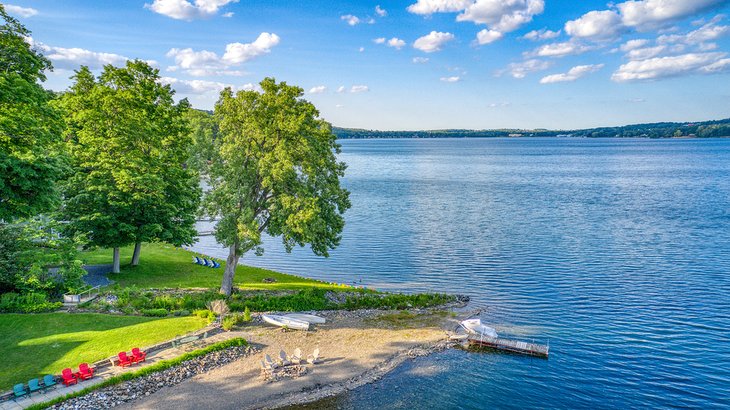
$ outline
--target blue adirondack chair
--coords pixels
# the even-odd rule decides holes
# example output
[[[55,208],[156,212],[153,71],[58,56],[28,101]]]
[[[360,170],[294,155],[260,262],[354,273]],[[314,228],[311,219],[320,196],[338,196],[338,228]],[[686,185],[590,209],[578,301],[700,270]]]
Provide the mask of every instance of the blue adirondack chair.
[[[39,383],[39,379],[35,378],[28,381],[28,386],[29,392],[32,394],[34,392],[42,390],[43,388]]]
[[[209,267],[211,266],[210,262],[205,258],[203,258],[204,262],[204,266]]]
[[[221,266],[220,263],[219,263],[215,261],[213,261],[214,266],[212,267],[217,268],[219,268]]]
[[[196,262],[197,264],[202,265],[204,264],[199,257],[195,256]]]
[[[16,384],[13,388],[13,391],[16,399],[23,397],[29,397],[29,394],[24,387],[23,383],[18,383],[20,384]]]
[[[43,378],[44,386],[45,388],[49,388],[57,385],[57,383],[54,376],[52,375],[45,375]]]
[[[192,258],[192,262],[195,263],[197,263],[196,258],[194,255]]]

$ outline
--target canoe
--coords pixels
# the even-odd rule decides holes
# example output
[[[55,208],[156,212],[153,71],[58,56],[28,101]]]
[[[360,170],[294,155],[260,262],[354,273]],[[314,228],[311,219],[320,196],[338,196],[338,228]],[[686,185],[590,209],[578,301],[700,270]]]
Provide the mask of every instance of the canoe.
[[[310,314],[300,313],[289,313],[281,315],[281,316],[311,323],[312,324],[322,324],[326,323],[326,319],[322,317]]]
[[[286,317],[279,315],[265,315],[267,314],[261,316],[264,321],[275,326],[284,327],[292,329],[303,330],[308,330],[309,326],[309,322]]]
[[[474,334],[480,336],[492,338],[497,338],[498,335],[495,329],[485,325],[481,323],[481,320],[477,318],[478,319],[470,319],[462,321],[461,324],[464,327],[468,333]]]

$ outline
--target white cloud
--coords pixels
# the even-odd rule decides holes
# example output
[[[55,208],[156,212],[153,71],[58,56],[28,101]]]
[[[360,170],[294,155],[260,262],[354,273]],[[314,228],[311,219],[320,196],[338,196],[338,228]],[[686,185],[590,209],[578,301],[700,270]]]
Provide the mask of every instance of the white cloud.
[[[636,48],[628,51],[624,56],[630,60],[643,60],[659,56],[660,55],[667,51],[667,47],[662,45],[657,46]]]
[[[382,37],[372,40],[376,44],[384,44],[386,42],[386,38]]]
[[[342,108],[345,106],[341,104],[336,104],[335,107],[338,108]]]
[[[457,16],[457,21],[470,21],[475,23],[488,25],[491,29],[503,32],[510,32],[531,21],[534,15],[541,14],[544,10],[544,0],[477,0],[466,8],[463,12]]]
[[[472,2],[472,0],[418,0],[417,3],[412,4],[406,9],[411,13],[423,15],[428,15],[439,12],[458,12],[467,8]]]
[[[97,52],[80,48],[69,48],[50,46],[43,43],[35,41],[32,37],[25,37],[26,42],[43,53],[47,58],[51,60],[56,69],[73,70],[77,69],[82,65],[88,66],[92,70],[99,69],[108,64],[116,66],[123,66],[129,58],[122,55],[111,53]]]
[[[162,84],[168,84],[179,93],[184,94],[189,94],[200,95],[210,93],[218,93],[227,87],[233,87],[232,85],[219,82],[200,80],[182,80],[171,77],[163,77],[159,79]]]
[[[620,66],[618,70],[614,72],[611,78],[616,82],[625,82],[645,80],[651,80],[693,74],[708,74],[726,71],[730,68],[730,59],[726,58],[727,53],[719,52],[713,52],[709,53],[689,53],[675,56],[659,57],[642,60],[630,61]]]
[[[230,18],[234,16],[234,12],[228,12],[221,15],[221,16],[225,18]]]
[[[152,4],[146,4],[143,6],[157,13],[176,19],[190,21],[199,18],[206,18],[211,17],[217,14],[220,8],[230,3],[235,3],[239,0],[196,0],[192,3],[188,0],[154,0]]]
[[[479,45],[483,45],[491,43],[500,39],[504,36],[501,32],[495,30],[483,29],[476,34],[477,42]]]
[[[365,85],[354,85],[350,88],[350,92],[353,93],[358,93],[365,92],[369,91],[369,87]]]
[[[520,79],[531,73],[545,70],[551,67],[552,63],[548,61],[536,59],[531,59],[518,63],[510,63],[505,70],[501,70],[496,74],[500,75],[504,73],[509,73],[513,78]]]
[[[382,8],[381,7],[380,5],[376,5],[375,10],[375,12],[378,16],[383,17],[387,16],[387,14],[388,14],[386,10]]]
[[[165,55],[174,59],[176,65],[168,67],[168,71],[184,70],[189,74],[195,76],[218,75],[241,75],[245,73],[235,70],[230,70],[230,67],[239,65],[259,56],[269,53],[273,47],[280,43],[280,39],[278,35],[271,33],[261,33],[253,43],[231,43],[226,45],[224,56],[220,57],[214,52],[205,50],[196,51],[191,48],[180,49],[176,48],[170,49]]]
[[[347,91],[346,87],[343,85],[339,87],[338,86],[337,93],[343,93]]]
[[[531,52],[525,54],[528,56],[553,57],[562,57],[570,55],[576,55],[581,54],[592,49],[593,48],[575,41],[568,41],[566,42],[552,43],[541,46]]]
[[[603,11],[591,11],[585,14],[576,20],[568,21],[565,25],[565,32],[572,37],[598,39],[611,39],[617,37],[624,29],[619,14],[612,10],[605,10]]]
[[[405,41],[404,40],[394,37],[387,41],[387,46],[395,48],[399,50],[406,45]]]
[[[646,28],[646,26],[657,26],[669,22],[694,15],[701,12],[726,4],[728,0],[633,0],[617,4],[619,10],[624,24],[628,26],[640,28]]]
[[[720,15],[720,18],[716,18],[695,30],[685,34],[662,35],[656,41],[661,44],[673,43],[677,43],[689,45],[697,45],[716,40],[726,35],[730,34],[730,26],[724,25],[719,25],[718,22],[722,19]]]
[[[561,82],[571,82],[576,80],[586,75],[597,71],[603,68],[604,64],[598,64],[594,65],[584,65],[576,66],[570,69],[567,73],[563,73],[550,75],[543,77],[540,81],[541,84],[545,84]]]
[[[363,46],[359,47],[358,51],[361,52],[361,53],[365,51],[365,47],[361,47]]]
[[[498,103],[491,103],[487,106],[490,108],[494,108],[507,107],[511,105],[511,103],[507,102],[500,102]]]
[[[415,64],[424,64],[428,62],[429,60],[429,58],[423,57],[414,57],[411,61]]]
[[[360,23],[361,21],[359,17],[349,14],[345,15],[341,15],[340,19],[347,22],[350,26],[354,26]]]
[[[625,52],[633,50],[644,47],[649,43],[649,40],[645,39],[631,39],[633,40],[629,40],[625,43],[620,46],[620,50]]]
[[[419,38],[414,42],[413,47],[424,52],[429,53],[433,52],[440,51],[443,46],[448,42],[454,40],[455,36],[453,34],[446,32],[441,32],[433,31],[427,35],[423,36]]]
[[[453,83],[460,81],[460,77],[458,76],[451,76],[449,77],[442,77],[441,76],[440,81],[444,82]]]
[[[525,34],[522,38],[529,40],[535,41],[552,39],[557,37],[561,34],[560,30],[556,31],[552,31],[545,28],[539,30],[533,30]]]
[[[19,16],[24,18],[28,18],[34,16],[38,14],[38,10],[28,7],[23,7],[15,5],[9,4],[4,5],[6,11],[10,14]]]
[[[324,93],[327,89],[327,87],[323,85],[321,85],[319,86],[312,87],[309,91],[309,94],[319,94]]]

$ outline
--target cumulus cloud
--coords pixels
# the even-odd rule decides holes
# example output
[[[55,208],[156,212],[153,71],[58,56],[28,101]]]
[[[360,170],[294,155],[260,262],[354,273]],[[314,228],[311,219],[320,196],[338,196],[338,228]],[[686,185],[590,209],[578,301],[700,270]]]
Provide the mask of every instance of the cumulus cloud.
[[[552,63],[548,61],[536,59],[529,59],[519,63],[510,63],[507,68],[496,73],[500,75],[507,73],[514,78],[519,79],[525,78],[527,75],[534,72],[543,71],[551,67]]]
[[[342,15],[340,18],[341,20],[346,21],[348,25],[353,26],[358,25],[361,21],[361,19],[354,15],[348,14],[346,15]]]
[[[347,91],[346,87],[343,85],[339,87],[338,86],[337,93],[343,93]]]
[[[222,17],[226,18],[230,18],[234,16],[234,13],[232,12],[229,12],[222,14]]]
[[[354,85],[350,88],[350,92],[353,93],[360,93],[369,91],[369,87],[365,85]]]
[[[405,46],[406,44],[404,40],[393,37],[387,41],[387,45],[388,47],[392,47],[398,49],[398,50]]]
[[[9,14],[19,16],[24,18],[28,18],[37,15],[38,11],[36,9],[28,7],[23,7],[15,5],[9,4],[4,4],[5,9]]]
[[[612,10],[607,10],[603,11],[591,11],[585,14],[576,20],[568,21],[564,27],[567,34],[573,37],[597,39],[612,39],[621,34],[624,29],[619,14]]]
[[[427,63],[430,59],[425,57],[414,57],[411,61],[415,64],[423,64]]]
[[[167,71],[185,70],[188,74],[196,76],[215,75],[240,75],[244,73],[229,68],[244,63],[252,59],[269,53],[273,47],[279,44],[280,40],[278,35],[271,33],[261,33],[253,43],[230,43],[226,45],[225,52],[221,58],[215,52],[204,50],[196,51],[191,48],[180,49],[176,48],[171,49],[167,52],[166,56],[174,59],[176,65],[169,67]]]
[[[656,26],[690,16],[718,7],[727,3],[727,0],[643,0],[635,1],[622,2],[616,6],[620,12],[623,24],[627,26],[634,27]]]
[[[445,44],[455,39],[455,37],[453,34],[446,32],[441,32],[433,31],[426,35],[419,38],[414,42],[413,47],[424,52],[429,53],[440,51]]]
[[[476,36],[476,40],[479,45],[483,45],[491,43],[500,39],[504,36],[502,32],[494,30],[486,29],[482,29],[484,30],[479,31]]]
[[[381,7],[380,5],[376,5],[375,10],[375,12],[378,16],[383,17],[387,16],[387,14],[388,14],[386,10],[382,8]]]
[[[644,47],[649,43],[649,40],[645,39],[631,39],[633,40],[629,40],[620,46],[620,50],[625,52],[633,50]]]
[[[586,45],[576,41],[569,41],[565,42],[546,44],[537,48],[531,52],[526,53],[526,56],[553,57],[562,57],[570,55],[578,55],[593,49],[592,47]]]
[[[459,82],[461,78],[458,76],[450,76],[448,77],[441,77],[439,81],[451,83]]]
[[[726,35],[730,34],[730,26],[717,24],[722,20],[722,16],[718,16],[708,23],[703,25],[695,30],[685,34],[662,35],[656,41],[661,44],[676,43],[690,45],[697,45],[716,40]]]
[[[544,0],[476,0],[465,9],[462,13],[457,16],[457,21],[470,21],[475,23],[488,25],[491,29],[503,32],[510,32],[531,21],[534,15],[541,14],[544,10]]]
[[[614,72],[611,78],[616,82],[627,82],[645,80],[651,80],[693,74],[709,74],[728,71],[730,68],[730,59],[726,57],[728,53],[720,52],[711,52],[707,53],[689,53],[673,56],[658,57],[641,60],[630,61],[620,66],[618,70]]]
[[[472,2],[472,0],[418,0],[418,2],[408,6],[407,10],[412,13],[422,15],[428,15],[439,12],[458,12],[467,8]]]
[[[384,44],[386,42],[386,38],[382,37],[372,40],[376,44]]]
[[[154,0],[152,4],[145,4],[144,7],[151,10],[156,13],[170,17],[174,19],[190,21],[196,19],[212,17],[217,14],[220,9],[228,4],[238,2],[238,0],[196,0],[192,2],[188,0]]]
[[[525,34],[522,38],[533,41],[536,41],[552,39],[557,37],[561,34],[560,30],[556,31],[552,31],[545,28],[539,30],[533,30]]]
[[[41,42],[36,41],[31,37],[26,37],[26,42],[44,54],[47,58],[51,60],[55,68],[59,69],[72,70],[78,69],[82,65],[88,66],[92,70],[101,68],[105,65],[110,64],[116,66],[123,66],[129,58],[122,55],[111,53],[97,52],[80,48],[69,48],[50,46]]]
[[[567,73],[563,73],[550,75],[543,77],[540,81],[541,84],[545,84],[563,82],[571,82],[576,80],[586,75],[597,71],[603,68],[604,64],[597,64],[593,65],[582,65],[576,66],[570,69]]]
[[[327,89],[327,87],[323,85],[321,85],[319,86],[312,87],[309,91],[309,94],[319,94],[324,93]]]

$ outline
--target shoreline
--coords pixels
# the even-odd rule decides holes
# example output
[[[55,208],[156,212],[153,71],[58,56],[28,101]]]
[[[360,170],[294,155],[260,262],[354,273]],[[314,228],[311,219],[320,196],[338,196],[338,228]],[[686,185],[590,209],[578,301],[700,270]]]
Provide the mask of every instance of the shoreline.
[[[160,389],[155,393],[117,407],[125,409],[190,409],[208,407],[227,409],[273,409],[301,405],[345,393],[356,388],[375,382],[408,360],[442,351],[454,345],[448,338],[448,332],[458,320],[456,310],[465,305],[449,304],[438,308],[397,311],[373,310],[317,312],[329,321],[313,331],[287,331],[267,326],[247,326],[240,330],[229,332],[231,337],[243,337],[257,349],[258,353],[192,377],[178,384]],[[282,349],[290,354],[298,346],[305,356],[315,348],[319,348],[323,357],[320,364],[306,365],[306,372],[298,377],[267,381],[261,376],[260,361],[267,353],[274,359]]]

